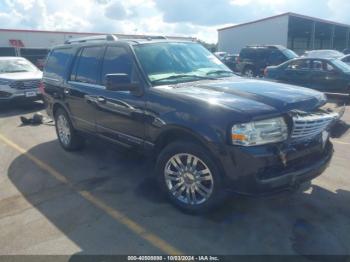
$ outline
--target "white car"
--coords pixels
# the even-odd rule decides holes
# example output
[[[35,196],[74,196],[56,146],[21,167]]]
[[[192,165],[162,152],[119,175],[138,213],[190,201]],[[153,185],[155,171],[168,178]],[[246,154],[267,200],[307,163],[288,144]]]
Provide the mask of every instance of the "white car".
[[[42,78],[42,73],[39,69],[26,59],[21,57],[0,57],[0,103],[4,102],[19,101],[33,101],[41,99],[41,94],[39,90],[40,82]]]

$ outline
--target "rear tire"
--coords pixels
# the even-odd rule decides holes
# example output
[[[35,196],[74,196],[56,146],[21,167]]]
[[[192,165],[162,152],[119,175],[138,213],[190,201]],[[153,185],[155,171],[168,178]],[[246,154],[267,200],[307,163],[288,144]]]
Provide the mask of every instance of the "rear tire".
[[[159,154],[156,165],[156,175],[161,188],[175,206],[187,212],[195,214],[207,212],[215,207],[224,200],[224,196],[221,175],[218,167],[208,151],[203,147],[195,143],[184,141],[177,141],[166,146]]]
[[[55,124],[57,136],[60,143],[63,149],[67,151],[74,151],[78,150],[82,148],[84,144],[84,140],[77,132],[74,128],[66,111],[61,108],[59,108],[56,112],[54,117],[55,119]]]
[[[253,67],[246,67],[243,71],[243,76],[250,78],[253,78],[257,76],[257,75]]]

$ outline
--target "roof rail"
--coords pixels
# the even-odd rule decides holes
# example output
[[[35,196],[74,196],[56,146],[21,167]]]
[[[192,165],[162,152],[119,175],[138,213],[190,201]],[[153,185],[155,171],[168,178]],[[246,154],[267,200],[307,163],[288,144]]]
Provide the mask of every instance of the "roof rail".
[[[114,35],[110,34],[108,35],[100,35],[84,37],[79,38],[75,38],[69,39],[64,42],[65,44],[80,43],[92,41],[115,41],[119,39]]]

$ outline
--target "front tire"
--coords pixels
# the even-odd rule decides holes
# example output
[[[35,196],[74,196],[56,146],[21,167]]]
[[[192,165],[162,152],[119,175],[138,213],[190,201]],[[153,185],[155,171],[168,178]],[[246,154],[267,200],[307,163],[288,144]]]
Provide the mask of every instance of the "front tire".
[[[56,111],[55,116],[55,124],[57,136],[60,143],[64,150],[69,151],[74,151],[78,150],[82,148],[84,144],[84,140],[83,139],[77,132],[73,127],[73,126],[68,115],[65,110],[64,110],[60,108]]]
[[[156,165],[156,172],[159,183],[162,189],[167,195],[171,202],[176,206],[185,211],[192,213],[201,213],[206,212],[217,206],[223,200],[222,181],[219,169],[208,151],[203,147],[194,143],[185,141],[179,141],[167,145],[161,152],[158,157]]]

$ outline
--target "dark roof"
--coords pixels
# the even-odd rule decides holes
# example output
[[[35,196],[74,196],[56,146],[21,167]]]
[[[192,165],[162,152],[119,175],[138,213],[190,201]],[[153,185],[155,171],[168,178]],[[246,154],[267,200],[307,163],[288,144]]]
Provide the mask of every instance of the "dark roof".
[[[350,25],[346,24],[344,24],[328,20],[312,17],[295,13],[291,12],[288,12],[277,15],[268,17],[262,19],[256,20],[249,22],[239,24],[226,27],[218,29],[218,31],[239,27],[251,24],[258,23],[263,21],[270,20],[281,17],[286,16],[290,16],[302,18],[319,22],[321,22],[336,25],[346,27],[350,27]]]

